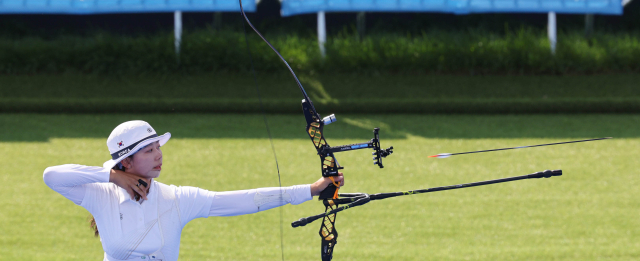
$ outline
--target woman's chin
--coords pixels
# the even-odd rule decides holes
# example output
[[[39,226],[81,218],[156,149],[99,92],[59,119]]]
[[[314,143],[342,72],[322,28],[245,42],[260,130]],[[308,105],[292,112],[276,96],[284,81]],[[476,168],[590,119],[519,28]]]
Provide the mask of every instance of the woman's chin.
[[[161,170],[152,170],[148,172],[147,175],[148,178],[156,178],[160,176],[160,174]]]

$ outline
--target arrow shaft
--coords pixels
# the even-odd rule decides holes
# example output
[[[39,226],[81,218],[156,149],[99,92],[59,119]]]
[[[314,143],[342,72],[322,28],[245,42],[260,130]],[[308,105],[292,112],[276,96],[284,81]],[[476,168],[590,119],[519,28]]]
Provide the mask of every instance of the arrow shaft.
[[[572,141],[562,142],[543,144],[524,146],[513,147],[507,148],[493,149],[476,151],[466,152],[454,153],[446,154],[449,156],[460,155],[478,153],[509,150],[527,148],[529,148],[547,146],[565,144],[584,142],[611,139],[611,137],[603,137],[605,138],[601,138],[589,139]],[[435,157],[438,155],[433,155],[435,156],[429,156],[431,157]]]

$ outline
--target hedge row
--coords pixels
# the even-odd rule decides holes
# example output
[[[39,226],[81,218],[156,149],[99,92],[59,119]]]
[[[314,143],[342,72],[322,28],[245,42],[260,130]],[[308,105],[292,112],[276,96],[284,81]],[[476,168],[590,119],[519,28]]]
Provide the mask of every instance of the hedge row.
[[[328,113],[376,113],[380,114],[391,113],[411,113],[432,114],[443,113],[466,114],[489,114],[550,113],[640,113],[640,99],[563,99],[539,101],[522,99],[482,100],[414,100],[406,101],[384,100],[346,100],[338,104],[332,104],[315,102],[318,111]],[[133,101],[128,100],[54,99],[0,99],[0,113],[262,113],[258,100],[234,101],[226,100],[197,100],[177,99],[137,100]],[[263,103],[266,113],[301,114],[300,104],[294,100],[264,100]],[[135,102],[135,109],[131,106]]]
[[[527,27],[501,34],[486,32],[481,30],[451,31],[430,30],[418,35],[374,34],[359,40],[352,34],[345,31],[329,37],[326,47],[326,58],[321,57],[315,35],[267,35],[273,44],[296,70],[323,72],[348,72],[379,71],[396,72],[498,74],[508,73],[545,74],[579,73],[640,72],[640,32],[614,33],[598,32],[589,41],[583,37],[581,32],[559,32],[556,55],[551,54],[546,32]],[[203,29],[184,34],[179,61],[174,52],[174,41],[171,33],[132,37],[101,33],[90,36],[59,36],[52,39],[32,38],[0,39],[0,74],[48,73],[56,73],[68,71],[111,74],[118,73],[156,73],[248,71],[250,64],[243,33],[229,30],[216,31]],[[262,72],[271,72],[283,70],[283,64],[268,47],[254,34],[250,34],[249,39],[256,69]]]

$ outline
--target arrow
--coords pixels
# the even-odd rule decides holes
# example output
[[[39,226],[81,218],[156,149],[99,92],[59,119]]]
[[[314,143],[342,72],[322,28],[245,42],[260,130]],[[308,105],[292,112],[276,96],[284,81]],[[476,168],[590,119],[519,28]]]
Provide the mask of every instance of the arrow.
[[[467,154],[487,152],[507,150],[527,148],[540,147],[545,146],[565,144],[582,142],[602,140],[608,139],[612,139],[612,137],[604,137],[602,138],[588,139],[582,140],[572,141],[553,143],[534,145],[524,146],[505,148],[485,150],[467,152],[453,153],[443,153],[435,155],[427,156],[430,158],[447,158],[451,156]]]

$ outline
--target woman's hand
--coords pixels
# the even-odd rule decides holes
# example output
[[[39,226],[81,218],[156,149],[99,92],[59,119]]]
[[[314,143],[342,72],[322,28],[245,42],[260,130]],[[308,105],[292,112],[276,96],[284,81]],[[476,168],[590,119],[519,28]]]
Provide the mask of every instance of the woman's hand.
[[[118,170],[113,170],[112,168],[109,181],[126,190],[131,197],[132,200],[134,200],[134,196],[139,195],[144,199],[147,200],[147,188],[143,185],[139,186],[141,187],[135,186],[139,184],[138,179],[141,179],[138,176]]]
[[[314,196],[319,196],[321,191],[323,191],[328,185],[334,183],[331,179],[327,177],[323,177],[311,185],[311,195]],[[339,176],[335,176],[333,177],[334,181],[342,187],[344,184],[344,178],[343,173],[339,172]]]

